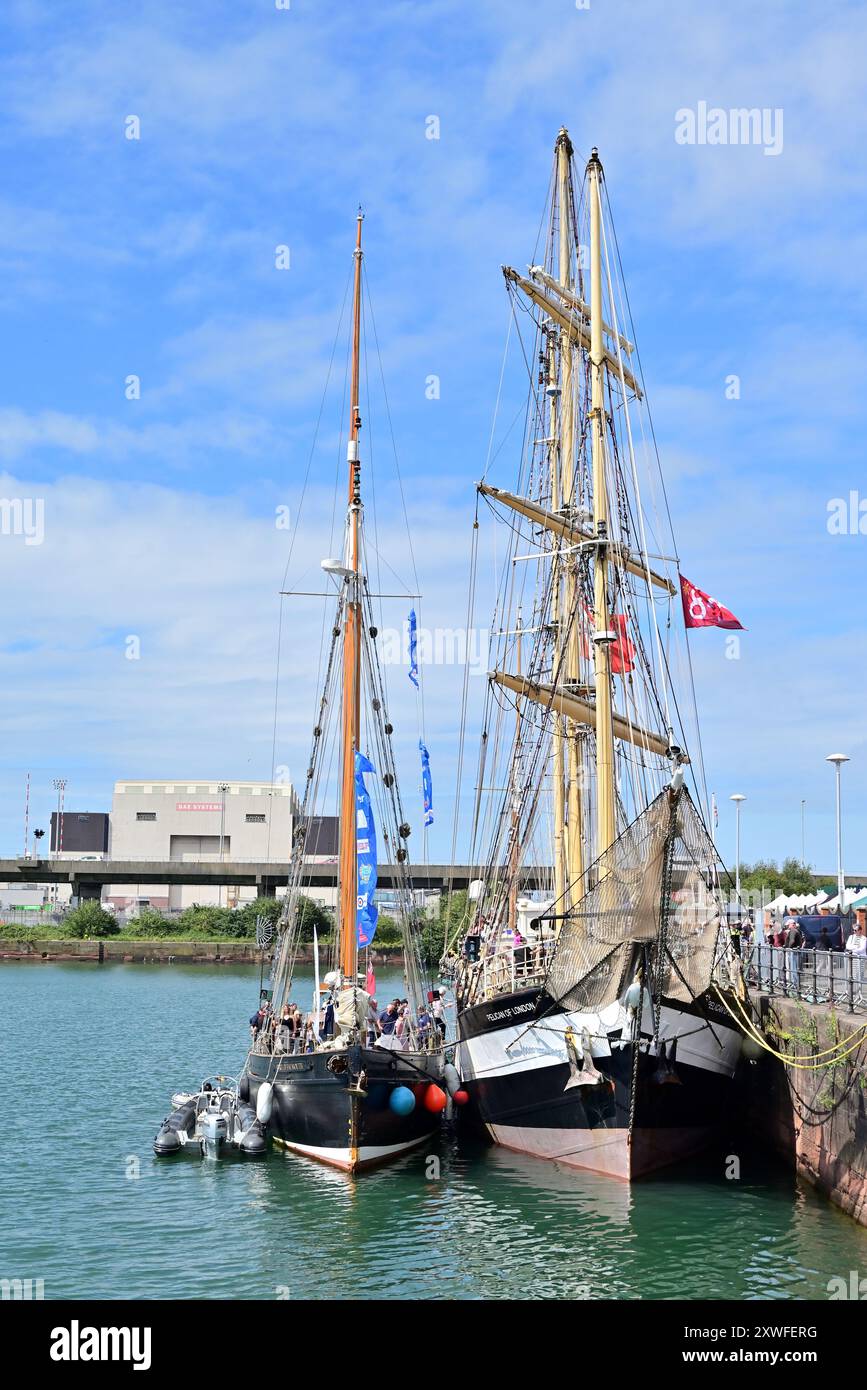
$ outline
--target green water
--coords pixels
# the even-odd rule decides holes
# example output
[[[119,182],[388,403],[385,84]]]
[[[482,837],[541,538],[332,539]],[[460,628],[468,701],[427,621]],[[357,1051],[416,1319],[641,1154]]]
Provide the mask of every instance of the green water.
[[[405,1298],[825,1298],[828,1279],[856,1269],[867,1275],[867,1233],[772,1163],[744,1156],[740,1182],[725,1181],[717,1164],[701,1173],[674,1174],[633,1188],[480,1145],[461,1145],[448,1132],[433,1150],[441,1176],[424,1151],[357,1180],[281,1152],[257,1162],[154,1159],[150,1145],[173,1092],[217,1071],[237,1072],[247,1048],[247,1020],[257,1001],[258,972],[252,967],[31,964],[0,967],[6,1112],[0,1220],[0,1277],[45,1279],[45,1298],[322,1298],[342,1295]],[[381,997],[400,981],[384,972],[377,981]],[[305,982],[295,993],[302,1005],[311,991]]]

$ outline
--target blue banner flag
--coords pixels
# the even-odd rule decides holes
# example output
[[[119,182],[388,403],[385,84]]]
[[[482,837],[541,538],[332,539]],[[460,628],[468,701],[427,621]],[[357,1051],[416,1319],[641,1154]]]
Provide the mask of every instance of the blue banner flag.
[[[415,610],[411,609],[409,615],[409,651],[410,661],[409,678],[417,688],[419,688],[418,675],[417,648],[417,622]]]
[[[432,807],[432,783],[428,750],[423,741],[419,739],[419,747],[421,755],[422,771],[422,782],[424,809],[424,827],[430,826],[434,819]]]
[[[373,765],[363,754],[356,752],[355,757],[357,898],[357,915],[356,920],[358,947],[369,946],[375,934],[379,910],[373,905],[377,881],[377,860],[376,835],[370,797],[364,782],[364,773],[376,772]]]

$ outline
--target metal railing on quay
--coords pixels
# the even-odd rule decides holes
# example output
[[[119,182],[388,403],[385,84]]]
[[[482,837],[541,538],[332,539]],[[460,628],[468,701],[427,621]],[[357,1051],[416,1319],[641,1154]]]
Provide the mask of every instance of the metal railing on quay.
[[[742,961],[743,978],[749,987],[768,994],[799,999],[803,1002],[834,1005],[852,1013],[867,1009],[867,957],[848,951],[834,951],[774,946],[762,943],[754,943]]]

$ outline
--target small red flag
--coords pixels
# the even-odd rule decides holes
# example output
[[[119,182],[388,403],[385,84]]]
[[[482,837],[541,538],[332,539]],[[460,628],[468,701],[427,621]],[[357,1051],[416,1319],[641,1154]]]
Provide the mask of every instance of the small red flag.
[[[365,989],[368,994],[375,997],[376,988],[375,973],[372,965],[368,965],[366,975]]]
[[[679,575],[685,626],[687,629],[713,626],[729,629],[745,630],[733,613],[687,580],[684,576]]]
[[[634,669],[635,647],[626,634],[627,617],[621,613],[613,616],[614,627],[617,633],[617,637],[611,648],[611,670],[613,674],[620,674],[631,673]]]

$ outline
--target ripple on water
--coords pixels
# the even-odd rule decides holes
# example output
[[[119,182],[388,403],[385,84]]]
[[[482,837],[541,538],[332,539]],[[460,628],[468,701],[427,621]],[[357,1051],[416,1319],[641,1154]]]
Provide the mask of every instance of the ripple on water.
[[[2,975],[7,1032],[6,1077],[41,1106],[38,1125],[27,1125],[26,1146],[9,1155],[0,1203],[2,1262],[10,1277],[44,1277],[47,1297],[146,1298],[405,1297],[476,1299],[525,1298],[821,1298],[832,1275],[867,1268],[867,1233],[780,1169],[745,1158],[741,1182],[728,1182],[711,1166],[697,1175],[671,1174],[633,1188],[496,1149],[457,1144],[448,1134],[435,1146],[441,1177],[429,1181],[423,1152],[357,1180],[283,1152],[258,1163],[208,1163],[186,1156],[160,1163],[150,1145],[173,1091],[218,1070],[232,1072],[242,1063],[259,979],[255,968],[3,964]],[[47,1019],[43,1044],[34,1046],[33,1016]],[[400,979],[383,975],[379,988],[397,987]],[[312,986],[302,977],[296,993],[303,1000]]]

